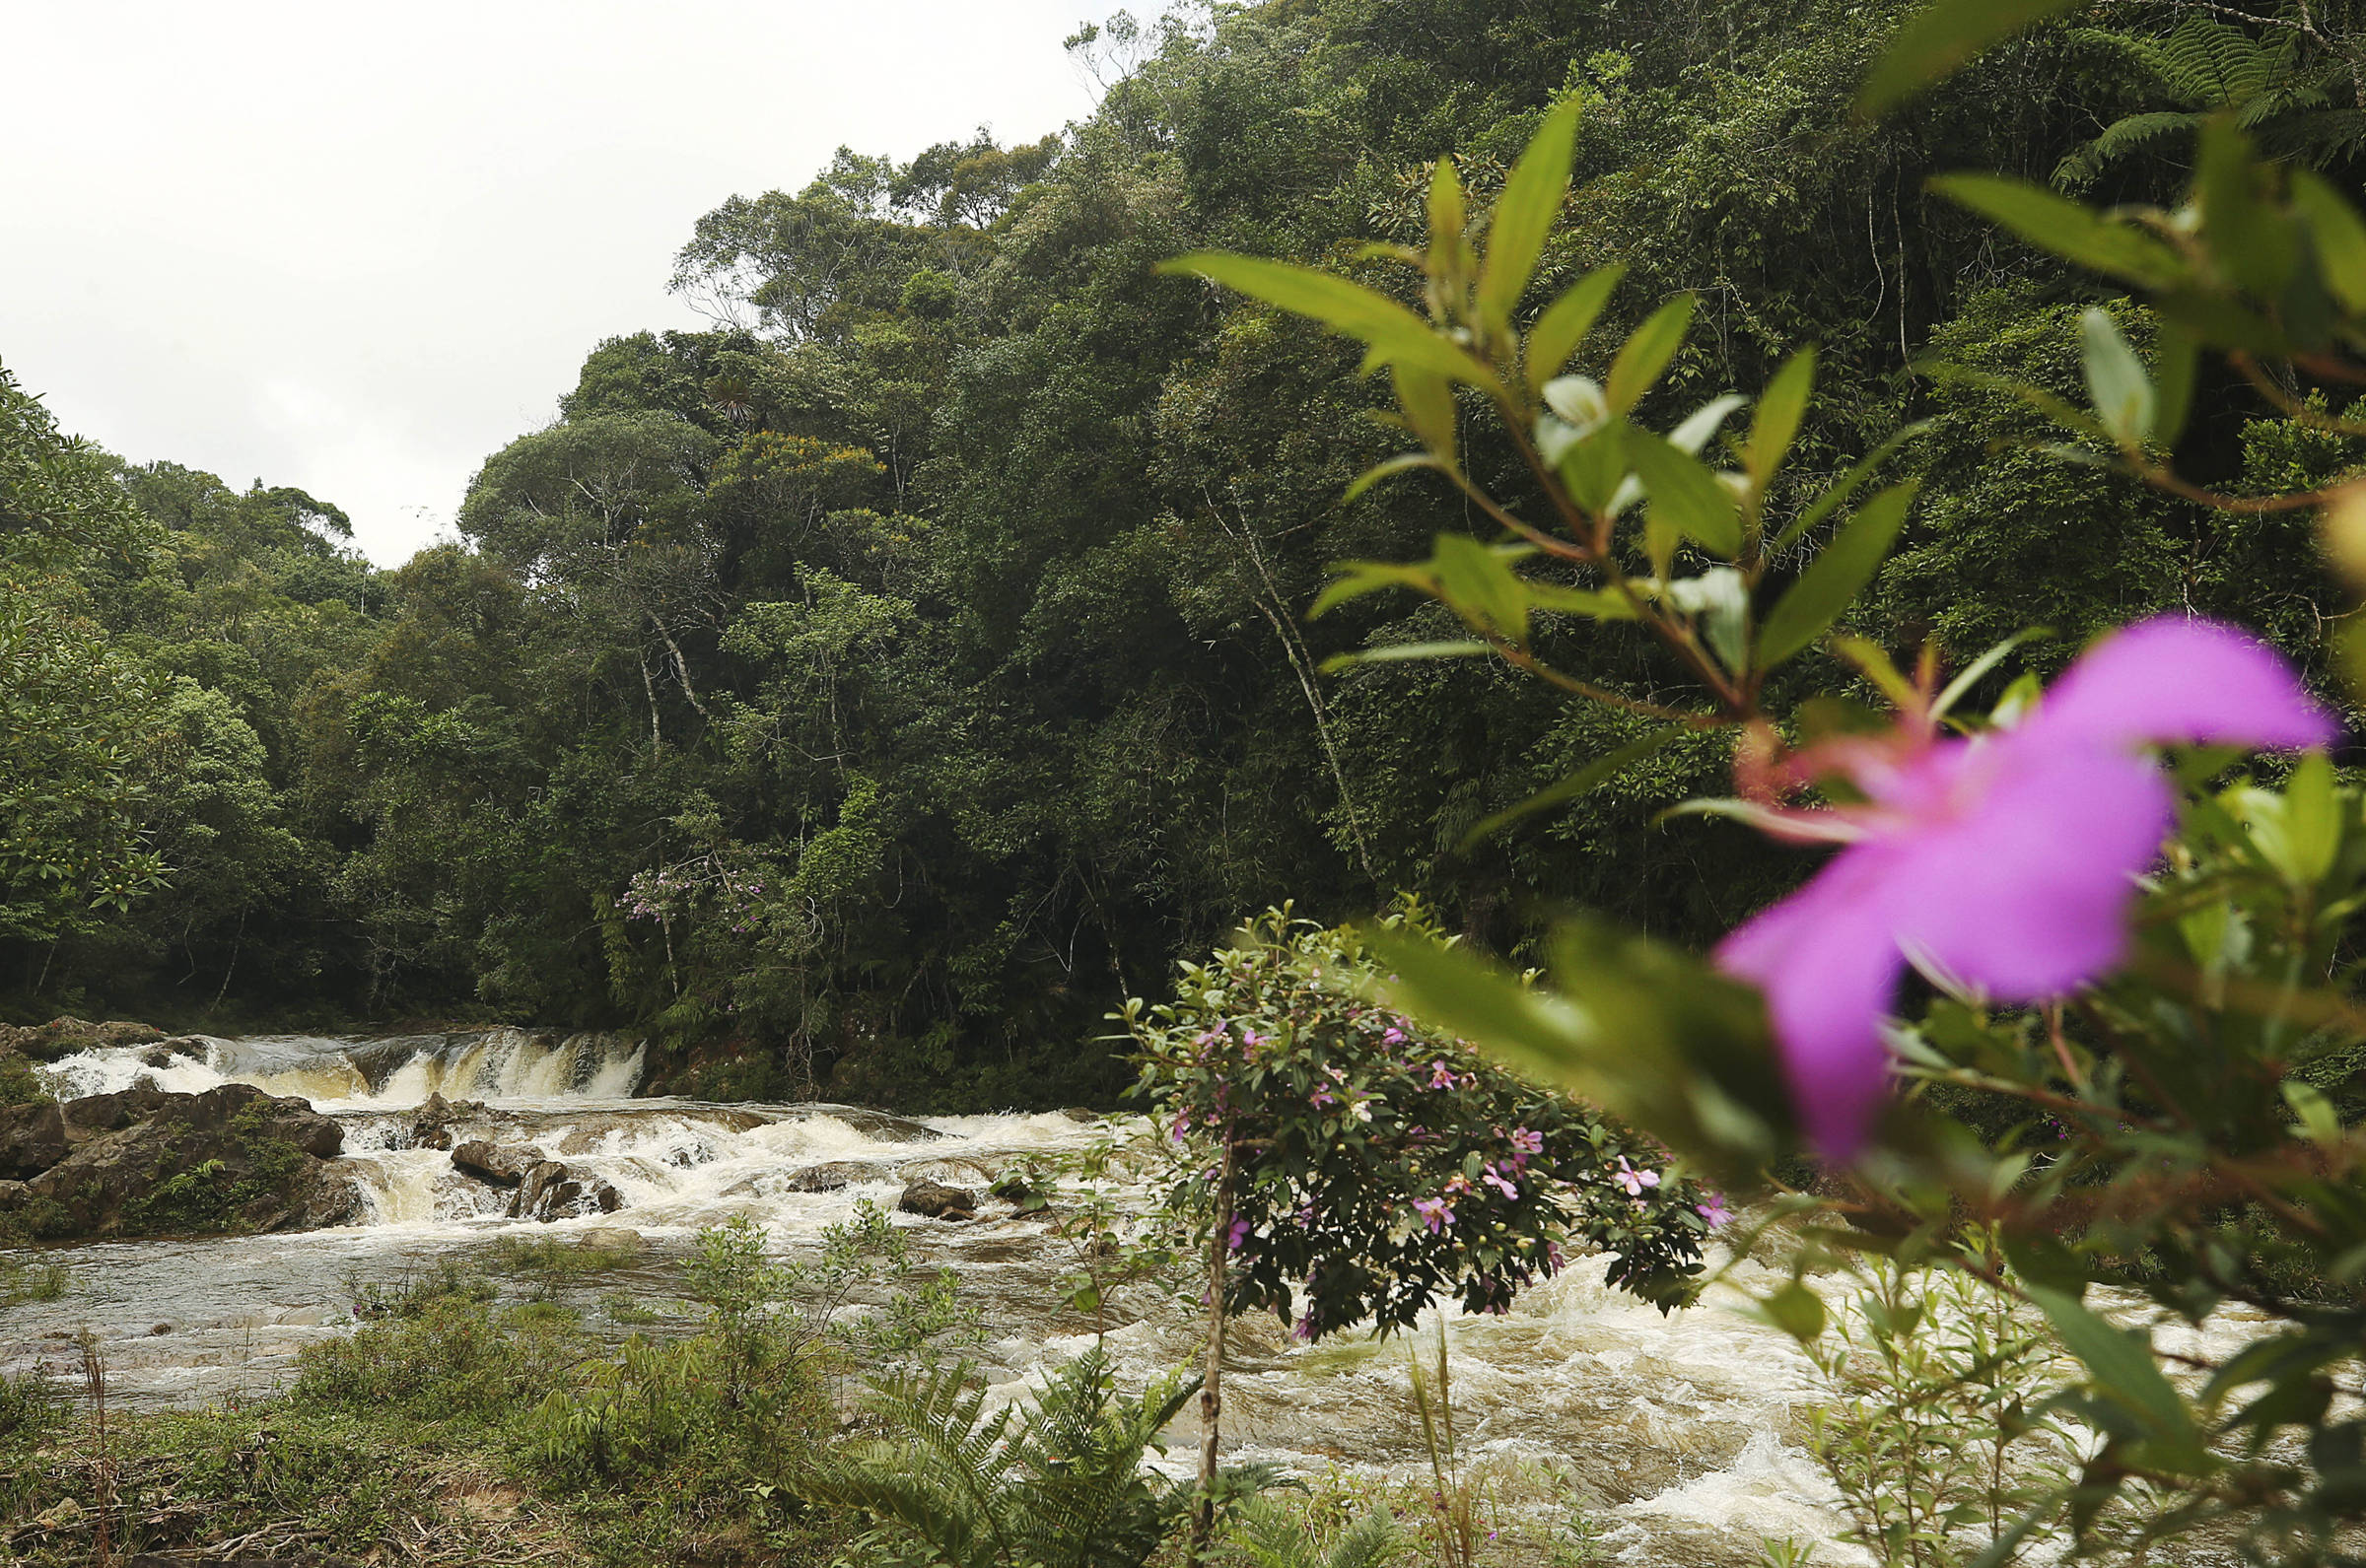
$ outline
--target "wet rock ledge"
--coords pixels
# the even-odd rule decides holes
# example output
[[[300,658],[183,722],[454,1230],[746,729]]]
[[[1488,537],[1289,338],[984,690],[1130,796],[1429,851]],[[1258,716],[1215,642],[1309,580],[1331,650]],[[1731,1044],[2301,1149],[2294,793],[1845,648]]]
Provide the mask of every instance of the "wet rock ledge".
[[[161,1032],[135,1023],[93,1025],[65,1019],[34,1029],[0,1029],[0,1241],[70,1240],[305,1229],[358,1219],[364,1203],[341,1155],[341,1127],[302,1099],[274,1097],[250,1085],[229,1084],[194,1095],[142,1087],[58,1103],[39,1093],[25,1058],[44,1059],[92,1045],[171,1044]]]

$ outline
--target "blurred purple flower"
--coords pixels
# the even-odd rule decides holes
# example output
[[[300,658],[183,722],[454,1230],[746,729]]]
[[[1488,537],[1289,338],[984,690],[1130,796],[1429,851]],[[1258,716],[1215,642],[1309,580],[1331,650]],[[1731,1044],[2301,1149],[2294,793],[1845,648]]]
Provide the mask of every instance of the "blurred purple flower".
[[[2206,621],[2159,618],[2121,630],[2079,657],[2022,724],[1965,739],[1934,737],[1926,726],[1904,725],[1891,736],[1833,744],[1813,773],[1844,775],[1866,801],[1826,810],[1770,812],[1769,831],[1780,837],[1847,846],[1803,888],[1734,930],[1717,950],[1720,967],[1763,988],[1799,1118],[1811,1141],[1827,1157],[1844,1160],[1857,1152],[1878,1110],[1888,1066],[1880,1026],[1909,961],[2011,1004],[2057,997],[2102,976],[2121,959],[2134,880],[2154,859],[2175,819],[2175,793],[2141,746],[2177,742],[2306,748],[2330,743],[2337,725],[2275,653],[2237,629]]]
[[[1695,1205],[1711,1230],[1721,1227],[1733,1218],[1733,1212],[1727,1205],[1724,1195],[1720,1193],[1711,1193],[1706,1203]]]
[[[1252,1228],[1250,1222],[1244,1218],[1235,1218],[1230,1224],[1227,1235],[1227,1252],[1240,1252]]]

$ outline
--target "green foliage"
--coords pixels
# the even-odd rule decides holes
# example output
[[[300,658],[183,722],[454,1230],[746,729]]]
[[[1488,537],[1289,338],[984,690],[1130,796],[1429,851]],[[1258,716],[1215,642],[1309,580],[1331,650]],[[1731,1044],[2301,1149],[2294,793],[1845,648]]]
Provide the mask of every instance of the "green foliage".
[[[1168,1206],[1191,1219],[1202,1239],[1224,1233],[1228,1309],[1272,1311],[1307,1339],[1369,1322],[1384,1330],[1407,1328],[1434,1301],[1452,1297],[1467,1311],[1503,1312],[1521,1285],[1556,1272],[1575,1249],[1613,1254],[1609,1280],[1669,1307],[1684,1297],[1706,1230],[1699,1191],[1675,1172],[1660,1172],[1655,1149],[1582,1106],[1495,1068],[1460,1041],[1368,1001],[1377,974],[1361,940],[1274,910],[1207,963],[1183,966],[1174,1004],[1130,1007],[1125,1017],[1143,1056],[1139,1091],[1180,1150]],[[1422,928],[1418,910],[1399,928]]]
[[[988,1415],[983,1391],[967,1391],[965,1366],[874,1380],[867,1407],[887,1433],[821,1459],[799,1486],[814,1500],[864,1510],[879,1527],[855,1544],[868,1561],[972,1568],[1142,1568],[1164,1546],[1182,1523],[1191,1489],[1143,1472],[1144,1456],[1197,1389],[1197,1382],[1172,1377],[1132,1398],[1116,1392],[1106,1356],[1096,1346],[1052,1376],[1030,1404],[1008,1404]]]

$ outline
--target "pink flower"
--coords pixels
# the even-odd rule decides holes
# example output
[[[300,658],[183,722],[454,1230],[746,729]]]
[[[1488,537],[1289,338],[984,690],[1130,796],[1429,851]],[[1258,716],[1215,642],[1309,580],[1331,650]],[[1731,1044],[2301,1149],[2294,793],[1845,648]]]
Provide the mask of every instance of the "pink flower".
[[[1644,1190],[1659,1187],[1660,1177],[1656,1171],[1635,1169],[1627,1157],[1621,1157],[1618,1163],[1618,1169],[1610,1174],[1613,1182],[1621,1187],[1632,1196],[1639,1199]]]
[[[1516,1151],[1525,1156],[1541,1155],[1543,1148],[1543,1134],[1539,1131],[1529,1129],[1524,1126],[1517,1126],[1509,1135],[1509,1140]]]
[[[1712,1193],[1707,1202],[1696,1206],[1696,1211],[1702,1215],[1711,1229],[1717,1229],[1734,1218],[1721,1193]]]
[[[2076,660],[2023,724],[1966,739],[1937,739],[1926,722],[1830,747],[1817,772],[1845,774],[1866,802],[1828,810],[1770,813],[1771,833],[1847,846],[1804,887],[1734,930],[1717,951],[1722,968],[1763,988],[1799,1119],[1814,1146],[1833,1159],[1854,1154],[1877,1112],[1889,1065],[1879,1027],[1910,960],[2011,1004],[2056,997],[2100,978],[2120,961],[2134,878],[2153,861],[2175,816],[2175,793],[2141,746],[2177,742],[2304,747],[2330,743],[2337,726],[2275,654],[2243,633],[2213,622],[2160,618],[2121,630]]]
[[[1501,1174],[1499,1167],[1490,1169],[1482,1174],[1482,1182],[1496,1189],[1505,1198],[1516,1199],[1519,1194],[1518,1188]]]
[[[1442,1197],[1416,1198],[1412,1205],[1431,1234],[1438,1234],[1443,1225],[1454,1223],[1455,1214],[1448,1200]]]
[[[1428,1086],[1434,1089],[1452,1088],[1457,1080],[1456,1075],[1452,1068],[1443,1060],[1434,1060]]]
[[[1252,1228],[1250,1222],[1244,1218],[1235,1218],[1230,1224],[1227,1235],[1227,1252],[1240,1252]]]

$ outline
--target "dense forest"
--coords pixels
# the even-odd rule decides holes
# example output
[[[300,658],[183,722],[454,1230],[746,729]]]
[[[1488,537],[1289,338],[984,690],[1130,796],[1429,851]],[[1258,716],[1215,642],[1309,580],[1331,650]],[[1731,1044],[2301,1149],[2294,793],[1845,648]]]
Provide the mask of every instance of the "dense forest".
[[[717,324],[594,345],[553,422],[488,456],[458,514],[459,541],[374,571],[330,501],[158,461],[135,465],[64,439],[30,389],[0,379],[0,990],[11,1016],[126,1013],[201,1026],[460,1015],[648,1030],[675,1085],[712,1095],[821,1093],[930,1110],[1107,1097],[1117,1086],[1105,1015],[1245,917],[1281,899],[1332,920],[1422,893],[1451,925],[1513,949],[1556,908],[1584,905],[1690,942],[1721,932],[1798,877],[1800,862],[1734,825],[1659,814],[1722,780],[1728,741],[1680,744],[1579,803],[1471,845],[1469,829],[1633,736],[1614,710],[1571,707],[1493,661],[1376,662],[1326,674],[1336,653],[1438,637],[1444,611],[1382,595],[1307,620],[1332,562],[1422,555],[1437,531],[1479,527],[1452,490],[1414,474],[1342,502],[1349,480],[1401,443],[1350,344],[1155,265],[1195,246],[1289,257],[1387,278],[1340,238],[1419,243],[1429,169],[1451,155],[1483,206],[1551,105],[1582,102],[1577,179],[1530,302],[1606,263],[1628,268],[1609,325],[1622,331],[1679,290],[1701,297],[1695,331],[1645,415],[1671,414],[1820,344],[1824,387],[1794,482],[1829,480],[1905,422],[1920,428],[1890,463],[1931,480],[1858,628],[1884,645],[1966,654],[2030,622],[2059,634],[2036,661],[2058,665],[2090,634],[2158,606],[2228,615],[2311,657],[2331,605],[2301,512],[2224,519],[2038,449],[2044,419],[1953,366],[2075,387],[2078,312],[2109,292],[1925,192],[1931,174],[1971,167],[2053,181],[2091,201],[2162,199],[2183,185],[2195,116],[2231,107],[2270,149],[2355,182],[2365,139],[2346,22],[2306,35],[2130,0],[2033,31],[1879,123],[1849,104],[1905,0],[1272,0],[1084,30],[1071,49],[1106,89],[1095,114],[1036,143],[952,138],[904,164],[845,150],[802,189],[731,199],[687,237],[674,281]],[[2355,461],[2230,381],[2202,387],[2180,471],[2234,488],[2298,487]],[[1555,632],[1640,695],[1673,677],[1631,626]],[[1474,423],[1472,471],[1506,462]]]

